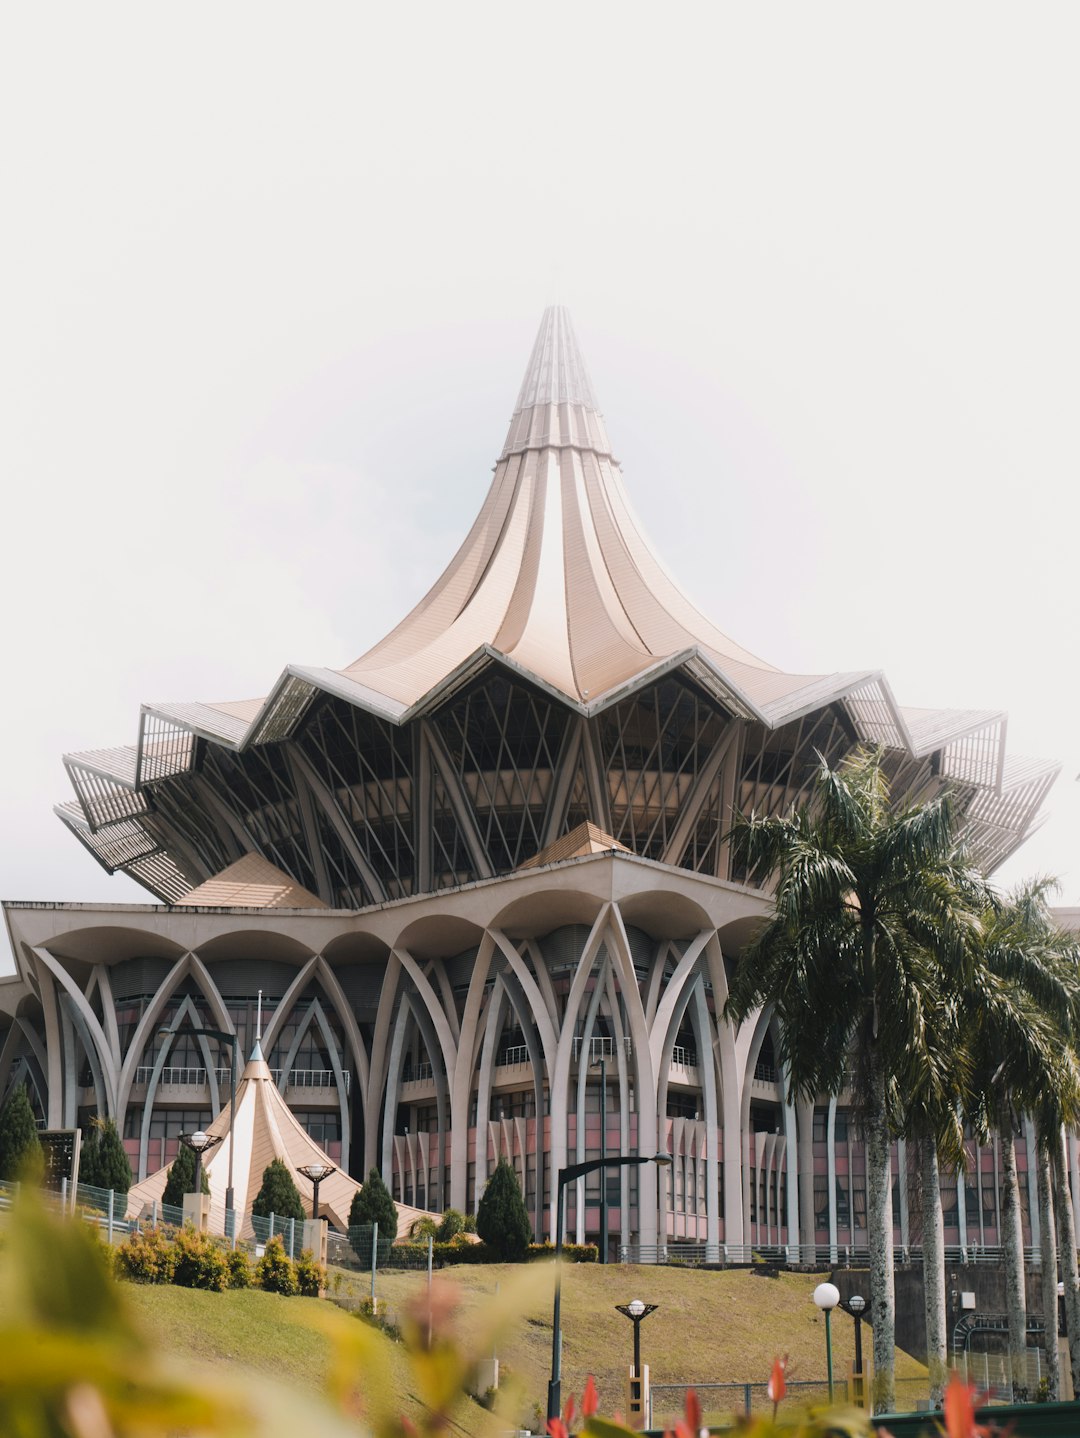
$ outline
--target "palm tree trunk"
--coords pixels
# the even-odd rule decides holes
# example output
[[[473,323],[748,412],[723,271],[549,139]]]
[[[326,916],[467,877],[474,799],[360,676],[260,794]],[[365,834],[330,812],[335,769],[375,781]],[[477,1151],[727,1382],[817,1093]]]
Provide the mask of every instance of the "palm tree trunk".
[[[1002,1185],[1001,1206],[1001,1236],[1005,1274],[1006,1300],[1009,1322],[1009,1373],[1013,1402],[1027,1402],[1027,1318],[1023,1245],[1013,1125],[1008,1119],[1001,1132]]]
[[[1057,1220],[1057,1233],[1060,1246],[1061,1276],[1064,1286],[1066,1317],[1071,1376],[1074,1395],[1080,1393],[1080,1276],[1077,1265],[1076,1234],[1068,1172],[1068,1162],[1064,1128],[1060,1127],[1054,1146],[1054,1163],[1056,1183],[1055,1213]]]
[[[1037,1165],[1038,1197],[1041,1237],[1041,1267],[1046,1365],[1047,1401],[1058,1402],[1060,1395],[1060,1366],[1058,1346],[1058,1302],[1057,1295],[1058,1271],[1056,1229],[1050,1159],[1041,1137],[1036,1150]]]
[[[868,1237],[870,1253],[870,1320],[872,1325],[874,1369],[872,1407],[874,1413],[894,1411],[895,1403],[895,1297],[894,1286],[891,1145],[886,1113],[886,1091],[885,1074],[878,1047],[875,1043],[871,1049],[869,1067],[869,1093],[865,1117],[868,1202]]]
[[[929,1395],[931,1408],[942,1407],[947,1367],[947,1329],[943,1223],[936,1141],[931,1137],[925,1137],[920,1141],[922,1176],[922,1242],[923,1250],[927,1364],[929,1372]]]

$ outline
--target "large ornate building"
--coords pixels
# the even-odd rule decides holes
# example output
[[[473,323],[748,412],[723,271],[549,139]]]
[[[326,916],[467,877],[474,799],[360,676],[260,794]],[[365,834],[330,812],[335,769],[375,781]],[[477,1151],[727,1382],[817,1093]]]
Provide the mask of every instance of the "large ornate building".
[[[1003,713],[903,708],[878,671],[794,676],[752,655],[694,609],[650,550],[635,519],[566,311],[546,311],[487,497],[456,557],[420,604],[377,646],[343,669],[289,665],[264,699],[144,705],[134,744],[65,757],[75,795],[57,814],[106,869],[128,872],[161,903],[144,905],[5,905],[19,976],[0,991],[0,1090],[24,1079],[48,1123],[74,1125],[96,1110],[115,1116],[140,1177],[174,1156],[177,1133],[211,1120],[227,1092],[229,1054],[196,1030],[223,1029],[251,1048],[257,995],[264,996],[263,1052],[292,1111],[329,1154],[355,1175],[376,1163],[406,1204],[471,1209],[498,1155],[513,1159],[538,1231],[550,1230],[553,1175],[562,1164],[599,1155],[602,1112],[609,1152],[673,1153],[671,1170],[623,1169],[607,1185],[613,1238],[647,1246],[679,1238],[737,1252],[747,1246],[865,1246],[864,1165],[844,1096],[816,1106],[787,1104],[768,1009],[736,1033],[722,1018],[728,967],[769,901],[736,866],[725,838],[733,810],[777,812],[800,800],[818,754],[833,762],[864,741],[884,746],[895,793],[916,799],[951,788],[974,851],[989,871],[1022,841],[1057,767],[1006,757]],[[947,1241],[993,1243],[997,1227],[997,1154],[989,1148],[946,1204]],[[571,1194],[570,1232],[594,1238],[599,1228],[599,1185]],[[897,1242],[911,1242],[902,1151],[898,1153]]]

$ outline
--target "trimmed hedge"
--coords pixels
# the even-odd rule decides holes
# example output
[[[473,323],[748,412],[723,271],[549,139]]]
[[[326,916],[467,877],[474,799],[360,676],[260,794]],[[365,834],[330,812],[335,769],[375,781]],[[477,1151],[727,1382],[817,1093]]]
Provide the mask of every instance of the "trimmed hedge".
[[[503,1261],[493,1250],[483,1243],[455,1242],[432,1244],[432,1261],[435,1266],[489,1264]],[[394,1266],[396,1254],[403,1266],[418,1267],[426,1263],[427,1243],[403,1243],[394,1246],[386,1262],[388,1266]],[[564,1261],[572,1263],[594,1263],[598,1261],[598,1249],[596,1245],[563,1244]],[[529,1245],[524,1262],[554,1258],[555,1248],[551,1243]]]

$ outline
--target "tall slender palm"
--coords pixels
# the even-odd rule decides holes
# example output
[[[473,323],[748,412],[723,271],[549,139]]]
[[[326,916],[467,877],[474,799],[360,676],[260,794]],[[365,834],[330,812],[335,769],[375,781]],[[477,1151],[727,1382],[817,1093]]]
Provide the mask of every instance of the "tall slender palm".
[[[1077,1008],[1077,969],[1068,944],[1052,924],[1046,905],[1047,881],[1035,881],[985,909],[979,934],[978,957],[966,998],[966,1028],[974,1053],[974,1068],[968,1107],[969,1116],[982,1132],[998,1132],[1002,1163],[1001,1234],[1009,1318],[1009,1351],[1013,1398],[1026,1401],[1027,1308],[1015,1137],[1024,1114],[1034,1115],[1042,1139],[1038,1147],[1048,1156],[1063,1121],[1072,1121],[1080,1098],[1080,1074],[1072,1044],[1073,1019]]]
[[[957,852],[950,800],[944,795],[919,807],[893,808],[880,751],[862,749],[833,771],[823,761],[816,773],[810,805],[781,817],[741,817],[732,832],[735,850],[754,877],[777,876],[774,915],[745,950],[733,980],[725,1013],[737,1023],[768,1001],[780,1015],[781,1056],[797,1096],[839,1092],[846,1062],[852,1061],[866,1147],[875,1412],[893,1407],[895,1316],[889,1091],[921,1089],[936,1108],[950,1091],[953,1057],[930,1013],[938,993],[956,993],[967,980],[974,899],[967,870]]]
[[[959,1170],[964,1164],[963,1126],[960,1116],[969,1070],[969,1059],[959,1021],[962,1010],[957,995],[938,994],[938,1044],[951,1043],[955,1056],[950,1093],[929,1095],[919,1089],[902,1093],[893,1090],[893,1124],[914,1146],[919,1181],[926,1351],[931,1409],[942,1407],[947,1376],[947,1322],[943,1216],[940,1186],[941,1164]]]

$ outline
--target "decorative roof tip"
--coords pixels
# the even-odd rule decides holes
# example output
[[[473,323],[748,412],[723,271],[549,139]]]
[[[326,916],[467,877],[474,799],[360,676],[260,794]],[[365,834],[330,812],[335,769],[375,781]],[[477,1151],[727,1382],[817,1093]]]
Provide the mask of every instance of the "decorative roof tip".
[[[255,1045],[250,1055],[249,1062],[265,1062],[261,1046],[261,1039],[256,1039]]]
[[[515,408],[515,413],[539,405],[568,403],[599,412],[597,401],[578,343],[568,311],[565,307],[556,305],[545,310]]]

